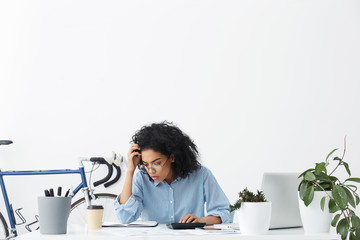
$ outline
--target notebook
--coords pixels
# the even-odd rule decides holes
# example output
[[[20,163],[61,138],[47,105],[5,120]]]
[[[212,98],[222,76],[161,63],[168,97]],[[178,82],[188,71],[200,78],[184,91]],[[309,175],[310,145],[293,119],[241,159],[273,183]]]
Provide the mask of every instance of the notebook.
[[[264,173],[263,176],[261,189],[264,193],[267,200],[272,202],[271,218],[270,225],[270,229],[284,228],[301,227],[302,225],[299,209],[298,196],[298,186],[301,180],[297,178],[301,173]]]

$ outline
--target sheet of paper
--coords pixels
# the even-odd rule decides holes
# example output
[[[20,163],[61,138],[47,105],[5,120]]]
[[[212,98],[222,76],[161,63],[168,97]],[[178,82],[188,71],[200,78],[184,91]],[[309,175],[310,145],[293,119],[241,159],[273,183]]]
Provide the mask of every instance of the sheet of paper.
[[[136,221],[128,224],[124,224],[117,222],[105,222],[101,225],[104,227],[154,227],[158,225],[159,224],[155,221]]]
[[[108,234],[117,236],[121,237],[132,236],[146,236],[169,235],[167,236],[176,235],[217,235],[240,234],[240,231],[229,229],[220,230],[216,229],[213,230],[195,229],[177,230],[169,229],[165,224],[161,224],[156,227],[137,227],[131,228],[127,227],[123,228],[111,228],[113,227],[100,229]]]

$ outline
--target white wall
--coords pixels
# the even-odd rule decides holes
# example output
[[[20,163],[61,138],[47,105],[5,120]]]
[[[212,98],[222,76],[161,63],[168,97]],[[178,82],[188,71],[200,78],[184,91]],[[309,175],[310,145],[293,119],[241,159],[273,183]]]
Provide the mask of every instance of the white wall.
[[[330,150],[343,147],[343,137],[347,136],[347,159],[356,177],[360,175],[359,91],[360,87],[360,27],[360,1],[312,0],[294,0],[222,1],[207,0],[175,1],[7,1],[0,1],[0,139],[13,139],[14,144],[0,149],[0,166],[2,170],[23,169],[75,168],[79,156],[107,155],[113,150],[126,154],[132,134],[144,124],[166,120],[174,122],[194,139],[200,149],[202,162],[211,169],[231,201],[237,197],[237,192],[246,186],[254,189],[260,187],[262,173],[266,171],[285,171],[298,172],[312,167],[314,162],[322,161]],[[14,199],[19,199],[22,192],[14,191]],[[119,192],[121,183],[109,190]]]

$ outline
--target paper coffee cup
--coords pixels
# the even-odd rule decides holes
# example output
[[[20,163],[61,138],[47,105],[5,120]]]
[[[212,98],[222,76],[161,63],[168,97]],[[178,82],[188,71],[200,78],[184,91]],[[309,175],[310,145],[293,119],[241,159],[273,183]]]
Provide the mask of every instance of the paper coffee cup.
[[[91,205],[87,207],[88,225],[88,229],[100,229],[102,226],[102,221],[104,208],[100,205]]]

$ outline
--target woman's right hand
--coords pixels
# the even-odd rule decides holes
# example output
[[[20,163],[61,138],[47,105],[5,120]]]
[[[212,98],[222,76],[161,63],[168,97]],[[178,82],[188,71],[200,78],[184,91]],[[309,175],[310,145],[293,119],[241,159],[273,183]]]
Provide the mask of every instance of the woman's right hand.
[[[126,204],[127,200],[128,201],[132,194],[132,183],[134,172],[141,159],[141,153],[134,150],[140,150],[140,148],[138,144],[132,144],[129,149],[128,154],[128,167],[124,184],[119,200],[120,205]]]
[[[138,144],[132,144],[128,152],[128,171],[135,171],[136,166],[137,166],[140,161],[141,157],[141,153],[140,153],[134,150],[140,150],[140,148]]]

